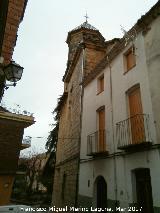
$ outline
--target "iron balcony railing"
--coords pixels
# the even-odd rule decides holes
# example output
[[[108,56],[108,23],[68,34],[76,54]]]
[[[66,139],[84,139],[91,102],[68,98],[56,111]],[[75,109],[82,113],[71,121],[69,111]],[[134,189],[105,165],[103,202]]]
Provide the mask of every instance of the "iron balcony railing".
[[[116,131],[118,143],[118,148],[120,149],[124,149],[128,147],[133,147],[142,144],[146,145],[147,144],[151,144],[151,138],[149,124],[149,115],[145,114],[137,114],[125,120],[121,121],[116,124]]]
[[[108,152],[107,151],[106,142],[106,131],[104,130],[99,130],[101,131],[97,131],[87,136],[87,155],[95,155],[99,154]]]
[[[22,149],[23,147],[27,148],[31,146],[31,139],[33,139],[29,136],[25,136],[27,137],[23,138],[22,143]]]

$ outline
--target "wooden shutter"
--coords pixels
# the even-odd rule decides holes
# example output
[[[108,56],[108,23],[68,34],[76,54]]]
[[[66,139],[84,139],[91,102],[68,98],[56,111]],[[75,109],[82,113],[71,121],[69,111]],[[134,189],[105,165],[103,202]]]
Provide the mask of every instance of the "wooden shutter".
[[[140,88],[136,88],[129,93],[129,99],[130,117],[131,128],[132,138],[132,143],[139,143],[144,142],[145,132],[144,126],[143,113],[141,99]]]
[[[127,68],[126,66],[127,70],[127,71],[131,69],[135,64],[136,63],[135,59],[135,55],[133,53],[132,48],[127,52],[125,58],[126,56],[126,64]]]
[[[100,92],[104,91],[104,76],[100,78]]]
[[[129,102],[130,112],[130,116],[133,116],[137,114],[141,114],[143,113],[141,99],[140,89],[139,87],[133,90],[133,91],[129,93]]]
[[[98,110],[99,116],[99,134],[98,132],[99,136],[99,151],[105,151],[105,110],[104,108],[102,109],[99,111]]]
[[[98,78],[98,94],[104,91],[104,75],[102,75],[102,76]]]

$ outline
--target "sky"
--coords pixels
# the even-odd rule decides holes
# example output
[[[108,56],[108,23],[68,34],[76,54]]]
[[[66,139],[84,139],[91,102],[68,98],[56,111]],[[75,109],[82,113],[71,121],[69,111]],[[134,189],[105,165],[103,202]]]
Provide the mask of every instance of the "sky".
[[[32,146],[39,152],[45,151],[45,145],[49,132],[53,127],[50,125],[54,123],[52,112],[56,106],[58,97],[63,93],[63,85],[62,78],[66,68],[68,49],[68,47],[66,43],[67,33],[84,22],[86,11],[89,17],[88,22],[99,30],[105,38],[107,40],[123,36],[121,29],[121,25],[125,30],[129,30],[141,16],[145,14],[158,0],[110,0],[56,0],[28,0],[27,6],[23,21],[20,25],[18,33],[18,38],[13,57],[15,61],[24,67],[22,79],[18,82],[16,87],[11,87],[4,93],[3,101],[7,107],[15,108],[16,104],[20,105],[21,109],[34,113],[36,123],[30,127],[26,129],[24,135],[32,137]]]

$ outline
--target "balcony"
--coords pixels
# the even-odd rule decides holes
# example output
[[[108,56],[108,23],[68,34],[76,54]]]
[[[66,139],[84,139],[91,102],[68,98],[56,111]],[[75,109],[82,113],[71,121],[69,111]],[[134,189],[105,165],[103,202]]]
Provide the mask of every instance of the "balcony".
[[[152,144],[151,136],[150,132],[149,123],[149,115],[145,114],[136,114],[136,115],[129,118],[125,120],[121,121],[116,124],[116,131],[118,143],[118,149],[128,151],[135,151],[146,148],[150,147]]]
[[[108,152],[106,144],[106,131],[104,130],[100,130],[102,131],[97,131],[87,136],[87,155],[90,156],[99,156],[108,154]]]
[[[22,141],[21,148],[21,150],[28,148],[31,146],[31,137],[30,136],[26,136]]]

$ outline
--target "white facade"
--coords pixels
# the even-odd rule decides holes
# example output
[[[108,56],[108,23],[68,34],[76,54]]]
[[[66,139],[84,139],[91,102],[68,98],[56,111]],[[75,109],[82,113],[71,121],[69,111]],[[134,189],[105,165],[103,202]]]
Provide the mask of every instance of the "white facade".
[[[118,206],[126,208],[130,205],[137,202],[137,196],[136,191],[134,169],[147,168],[151,171],[150,172],[154,212],[160,212],[160,156],[159,147],[156,145],[160,143],[159,137],[160,115],[158,106],[160,105],[160,87],[157,87],[160,77],[160,18],[156,18],[150,26],[150,29],[144,36],[142,32],[139,32],[133,42],[128,43],[123,51],[111,61],[110,66],[106,66],[97,77],[92,80],[89,84],[84,87],[83,104],[82,129],[81,136],[80,165],[79,188],[79,196],[80,196],[83,204],[83,199],[88,199],[90,203],[88,205],[96,206],[97,199],[96,196],[96,183],[97,177],[101,176],[105,179],[107,186],[107,202],[108,207],[114,207],[116,201],[118,201]],[[145,140],[150,142],[153,144],[149,148],[131,152],[127,152],[123,150],[118,149],[118,138],[116,124],[121,121],[125,120],[130,117],[129,110],[128,95],[128,91],[136,85],[138,85],[140,89],[143,114],[146,114],[149,118],[147,130],[149,133],[149,138]],[[106,145],[107,153],[103,155],[92,156],[87,156],[87,136],[97,131],[98,129],[98,116],[97,111],[102,105],[105,109],[105,115]],[[132,69],[125,73],[124,55],[126,52],[133,44],[135,48],[136,64]],[[97,95],[97,85],[99,77],[104,75],[104,91]],[[153,54],[153,60],[151,57]]]

